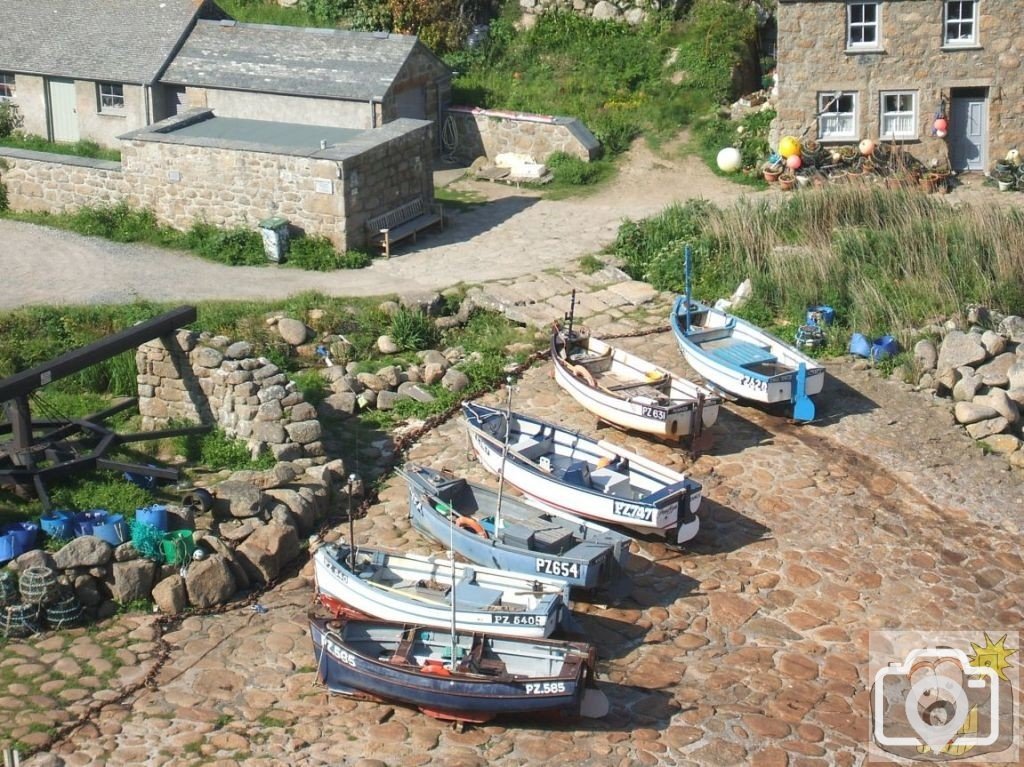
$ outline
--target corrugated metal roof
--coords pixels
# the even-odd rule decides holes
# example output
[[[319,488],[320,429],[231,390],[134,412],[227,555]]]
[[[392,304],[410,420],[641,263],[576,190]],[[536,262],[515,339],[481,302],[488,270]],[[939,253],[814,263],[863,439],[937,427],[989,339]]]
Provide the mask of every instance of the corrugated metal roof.
[[[132,83],[149,83],[156,79],[200,9],[200,0],[0,0],[0,70],[85,79]]]
[[[170,84],[323,97],[366,100],[386,93],[417,43],[417,37],[382,33],[245,24],[200,20],[161,80]]]

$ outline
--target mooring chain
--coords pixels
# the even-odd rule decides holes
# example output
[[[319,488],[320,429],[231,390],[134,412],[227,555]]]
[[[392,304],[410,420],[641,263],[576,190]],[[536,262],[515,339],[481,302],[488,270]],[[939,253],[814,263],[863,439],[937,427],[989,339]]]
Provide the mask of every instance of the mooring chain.
[[[258,598],[280,583],[280,577],[257,588],[239,602],[203,608],[194,608],[183,614],[161,616],[153,624],[160,633],[156,640],[158,647],[152,666],[143,679],[122,689],[114,699],[93,702],[75,719],[55,729],[46,743],[30,748],[25,757],[30,757],[61,742],[75,731],[88,724],[93,724],[104,708],[121,704],[144,688],[154,690],[159,688],[158,677],[174,649],[165,638],[165,634],[188,618],[224,614],[246,608],[257,603]],[[396,439],[392,469],[412,444],[449,420],[460,411],[463,402],[490,393],[493,389],[481,386],[440,413],[430,416],[420,425]],[[546,348],[531,353],[525,360],[506,371],[508,375],[518,376],[549,355],[551,350]],[[668,331],[670,326],[664,325],[639,330],[602,336],[607,339],[642,337]],[[376,491],[367,492],[352,512],[362,518],[379,499]],[[318,532],[322,535],[334,526],[335,519],[324,521]],[[297,558],[288,570],[300,571],[307,561]]]

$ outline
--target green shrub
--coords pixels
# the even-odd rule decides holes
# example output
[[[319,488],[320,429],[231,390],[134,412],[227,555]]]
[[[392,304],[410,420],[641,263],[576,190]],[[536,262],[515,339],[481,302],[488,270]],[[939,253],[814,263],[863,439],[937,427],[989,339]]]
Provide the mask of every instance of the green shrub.
[[[754,7],[725,0],[696,0],[689,12],[673,67],[681,76],[682,87],[700,92],[715,105],[734,97],[734,75],[742,66],[756,61],[757,19]]]
[[[587,162],[573,155],[562,152],[555,152],[548,157],[545,164],[553,174],[555,183],[573,186],[585,186],[595,184],[609,177],[613,173],[613,168],[609,163],[600,161]]]
[[[267,263],[261,235],[254,230],[242,228],[221,229],[205,222],[196,222],[189,230],[185,238],[186,246],[204,258],[230,265],[259,265]]]
[[[388,333],[400,350],[407,351],[421,350],[430,348],[436,344],[438,337],[436,327],[431,318],[421,311],[400,307],[392,316]]]
[[[20,112],[18,105],[10,101],[2,101],[0,104],[0,139],[6,139],[22,126],[23,122],[23,118]]]
[[[263,469],[272,467],[275,463],[273,456],[265,452],[254,458],[249,448],[244,441],[227,436],[221,428],[215,428],[204,434],[193,434],[175,438],[176,448],[191,463],[199,464],[213,471],[228,470]]]
[[[131,514],[137,509],[152,503],[152,497],[149,492],[111,472],[98,472],[91,476],[85,476],[66,481],[50,488],[50,495],[55,507],[78,510],[104,509],[112,513]]]
[[[360,269],[368,267],[372,264],[373,257],[369,253],[359,250],[349,250],[340,255],[338,262],[339,268],[348,269]]]
[[[324,400],[328,395],[330,390],[325,380],[318,370],[312,369],[307,369],[296,374],[291,378],[295,383],[298,390],[303,396],[305,401],[315,406]]]
[[[291,240],[286,264],[298,268],[317,271],[331,271],[340,268],[340,256],[329,239],[322,236],[308,235]]]

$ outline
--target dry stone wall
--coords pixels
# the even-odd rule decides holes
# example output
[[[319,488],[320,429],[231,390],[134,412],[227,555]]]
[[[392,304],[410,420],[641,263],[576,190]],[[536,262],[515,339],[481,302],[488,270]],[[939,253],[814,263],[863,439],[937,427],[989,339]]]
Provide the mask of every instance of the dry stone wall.
[[[137,354],[139,405],[143,430],[163,429],[173,420],[218,425],[230,436],[246,440],[254,454],[267,449],[280,461],[303,462],[310,465],[323,462],[325,451],[321,440],[322,429],[314,409],[279,368],[265,358],[253,357],[251,344],[181,330],[173,337],[155,340],[139,347]]]
[[[456,155],[467,163],[481,156],[492,158],[503,152],[528,155],[537,162],[542,162],[553,152],[564,152],[588,162],[596,157],[600,149],[600,144],[590,131],[577,118],[539,115],[464,107],[451,107],[448,113],[454,121],[457,133]]]
[[[9,206],[15,211],[41,211],[61,213],[82,207],[119,203],[128,197],[128,186],[121,171],[121,163],[0,147],[0,180],[6,186]]]
[[[617,0],[613,2],[605,0],[520,0],[519,4],[523,15],[524,25],[530,25],[536,16],[550,12],[571,12],[601,20],[621,20],[634,26],[646,20],[649,14],[664,8],[677,8],[681,3],[673,2],[662,2],[658,0]]]

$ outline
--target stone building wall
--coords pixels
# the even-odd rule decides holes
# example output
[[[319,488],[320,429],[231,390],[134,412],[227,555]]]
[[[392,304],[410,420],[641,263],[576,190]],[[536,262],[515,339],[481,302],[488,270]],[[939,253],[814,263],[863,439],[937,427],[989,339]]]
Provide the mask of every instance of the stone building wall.
[[[267,449],[280,461],[311,459],[313,464],[324,456],[321,426],[314,407],[307,402],[286,375],[266,359],[253,357],[251,346],[245,342],[232,343],[224,337],[211,337],[188,331],[179,331],[174,337],[152,341],[140,346],[136,354],[139,407],[144,431],[163,429],[173,420],[218,425],[230,436],[246,440],[254,454]]]
[[[86,206],[118,203],[127,197],[128,187],[123,176],[120,163],[0,147],[0,181],[6,186],[9,205],[15,211],[43,211],[60,213]]]
[[[457,132],[456,156],[468,163],[480,156],[494,157],[500,153],[512,153],[530,155],[536,162],[543,162],[552,152],[561,151],[588,161],[596,157],[600,149],[600,144],[590,131],[576,118],[538,115],[465,107],[452,107],[449,111]]]
[[[773,130],[775,137],[786,134],[816,136],[817,93],[835,91],[857,91],[857,130],[860,138],[880,138],[880,91],[916,91],[918,139],[902,141],[921,161],[946,160],[948,153],[947,141],[931,135],[935,112],[945,98],[948,112],[951,90],[963,88],[987,88],[987,144],[983,161],[986,167],[1013,146],[1024,146],[1024,69],[1024,41],[1018,25],[1009,21],[1020,17],[1021,3],[1008,0],[987,0],[977,4],[978,44],[970,47],[943,47],[943,2],[939,0],[900,0],[880,3],[880,46],[872,52],[846,49],[846,3],[817,0],[784,0],[778,4],[778,116]]]
[[[293,227],[306,233],[327,236],[340,251],[361,246],[366,243],[366,220],[418,196],[433,200],[433,153],[430,122],[402,118],[359,134],[342,144],[297,150],[226,140],[176,136],[173,129],[193,121],[213,118],[210,110],[196,110],[122,137],[122,163],[2,148],[0,154],[8,168],[0,167],[0,183],[6,184],[10,209],[66,212],[81,207],[125,202],[134,207],[152,210],[160,223],[184,230],[200,220],[221,227],[256,227],[261,220],[273,215],[285,216]]]

